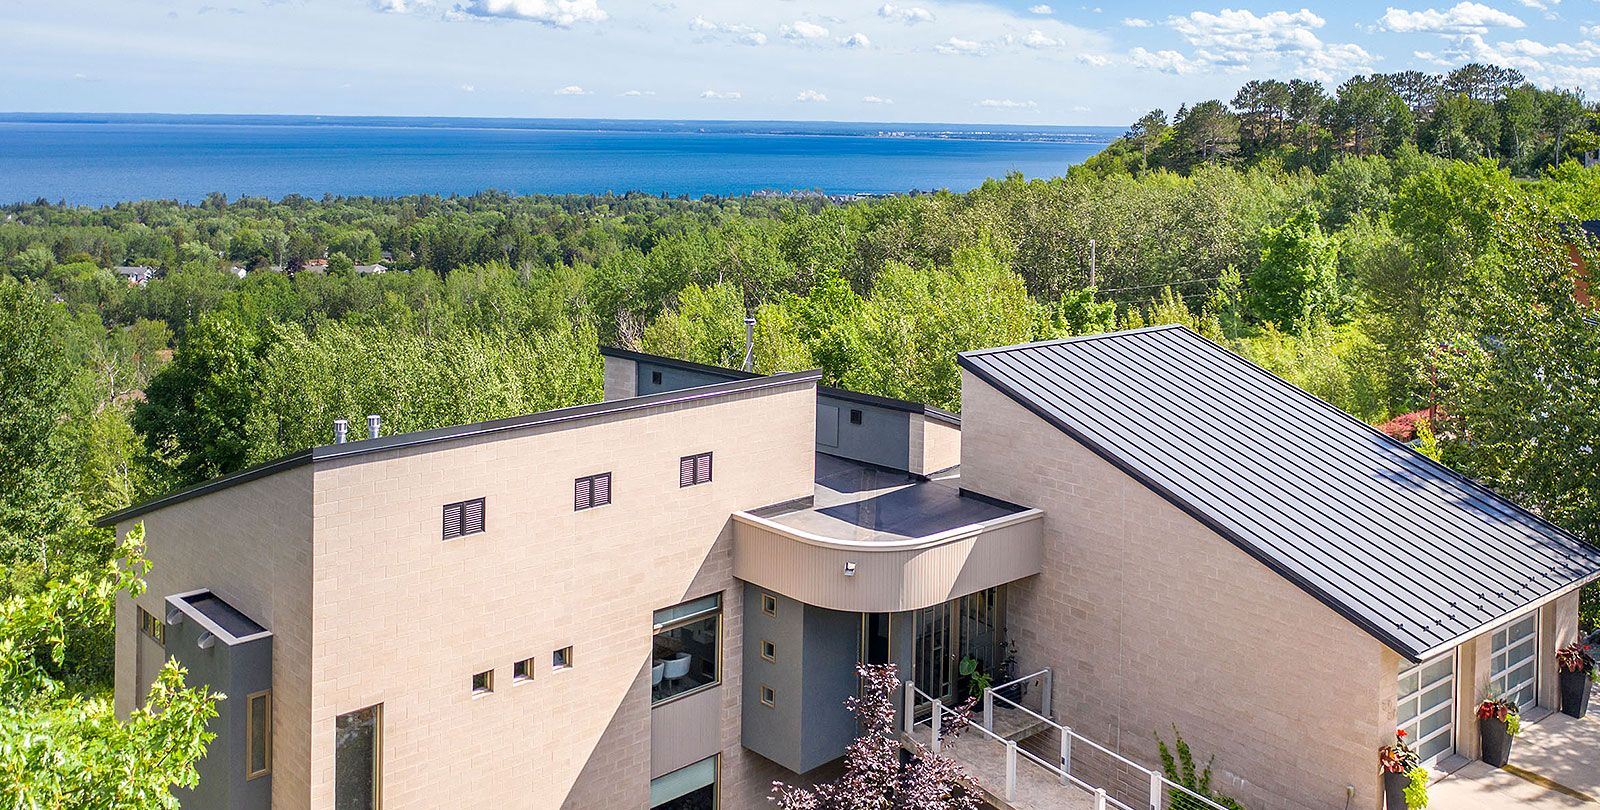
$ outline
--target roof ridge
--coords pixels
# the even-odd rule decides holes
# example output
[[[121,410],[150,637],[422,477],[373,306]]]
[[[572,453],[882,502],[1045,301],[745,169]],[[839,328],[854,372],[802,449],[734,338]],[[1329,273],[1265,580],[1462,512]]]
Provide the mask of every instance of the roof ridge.
[[[1160,324],[1144,327],[1046,340],[1000,347],[974,350],[958,353],[958,357],[976,357],[1022,350],[1069,344],[1084,343],[1102,339],[1117,338],[1156,332],[1176,330],[1199,334],[1184,324]]]

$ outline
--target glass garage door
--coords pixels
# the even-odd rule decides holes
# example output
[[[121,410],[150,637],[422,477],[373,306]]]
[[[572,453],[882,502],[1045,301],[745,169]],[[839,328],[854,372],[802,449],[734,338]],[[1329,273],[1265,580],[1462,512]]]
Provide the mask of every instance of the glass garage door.
[[[1453,733],[1455,656],[1453,652],[1402,671],[1399,678],[1398,727],[1407,732],[1409,740],[1424,763],[1431,763],[1454,751]]]
[[[1535,613],[1499,629],[1492,633],[1490,694],[1507,696],[1526,710],[1536,704],[1538,617]]]

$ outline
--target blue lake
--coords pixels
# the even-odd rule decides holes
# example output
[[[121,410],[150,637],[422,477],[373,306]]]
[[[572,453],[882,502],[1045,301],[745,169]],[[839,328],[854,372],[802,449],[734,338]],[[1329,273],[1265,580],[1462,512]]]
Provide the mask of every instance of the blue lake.
[[[209,192],[277,198],[296,193],[306,197],[469,193],[492,188],[519,193],[593,193],[637,191],[675,195],[741,194],[762,190],[819,190],[833,194],[945,189],[964,191],[1014,170],[1030,177],[1056,176],[1100,150],[1121,128],[751,122],[330,118],[259,116],[175,116],[0,114],[0,204],[41,198],[95,206],[140,199],[202,200]]]

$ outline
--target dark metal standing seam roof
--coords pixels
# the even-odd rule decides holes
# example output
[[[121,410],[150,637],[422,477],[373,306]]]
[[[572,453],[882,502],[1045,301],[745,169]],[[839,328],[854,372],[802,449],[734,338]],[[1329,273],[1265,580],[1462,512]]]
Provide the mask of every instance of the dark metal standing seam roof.
[[[1408,659],[1417,662],[1554,593],[1600,576],[1600,550],[1182,326],[1163,327],[964,353],[959,364],[1181,508]]]

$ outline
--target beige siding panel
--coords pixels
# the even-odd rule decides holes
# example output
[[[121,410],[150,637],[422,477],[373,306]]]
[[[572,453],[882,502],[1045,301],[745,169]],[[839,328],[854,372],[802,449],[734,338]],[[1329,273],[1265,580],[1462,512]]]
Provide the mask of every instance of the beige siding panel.
[[[637,363],[633,360],[608,356],[604,356],[603,400],[607,401],[637,397]]]
[[[812,605],[850,612],[898,612],[937,605],[954,598],[1039,573],[1043,563],[1043,515],[1035,509],[989,522],[946,541],[893,550],[872,542],[822,541],[746,514],[734,515],[734,575],[741,579]],[[844,575],[847,562],[857,564],[854,576]]]
[[[922,461],[926,475],[950,468],[961,463],[961,428],[939,419],[923,417]]]
[[[722,686],[718,686],[677,699],[651,709],[650,715],[651,737],[651,760],[650,775],[652,779],[694,763],[721,752],[723,747]]]
[[[312,628],[312,469],[309,464],[168,506],[116,527],[119,538],[140,521],[145,524],[147,553],[152,566],[146,578],[148,587],[136,604],[163,618],[165,595],[207,588],[273,632],[273,810],[303,810],[309,806]],[[118,597],[116,637],[116,705],[122,717],[134,707],[136,694],[147,690],[148,683],[139,683],[136,645],[143,643],[154,651],[154,642],[140,642],[133,599]]]
[[[1381,807],[1375,751],[1394,736],[1394,696],[1399,657],[1339,615],[1075,441],[969,373],[963,373],[962,486],[984,494],[1044,510],[1044,571],[1009,588],[1008,621],[1023,672],[1050,666],[1054,671],[1054,705],[1060,720],[1078,732],[1148,766],[1159,766],[1153,733],[1160,731],[1169,741],[1175,724],[1202,763],[1214,755],[1215,787],[1255,810],[1339,810]],[[1354,785],[1357,793],[1347,805],[1345,785]]]
[[[590,420],[328,462],[317,468],[315,634],[313,660],[311,797],[316,810],[332,807],[335,716],[375,703],[384,703],[385,810],[452,807],[593,808],[644,807],[652,768],[649,675],[654,610],[714,592],[724,595],[722,718],[725,783],[750,784],[737,742],[740,598],[732,577],[730,513],[812,494],[815,384],[804,382],[597,417]],[[446,542],[439,536],[443,503],[485,496],[487,531]],[[613,504],[580,512],[573,511],[573,478],[611,471]],[[714,452],[713,482],[679,489],[678,457],[705,451]],[[497,691],[474,699],[470,694],[470,675],[492,667]],[[533,683],[511,685],[511,663],[530,656],[537,664]],[[574,667],[552,671],[552,650],[573,645]]]

